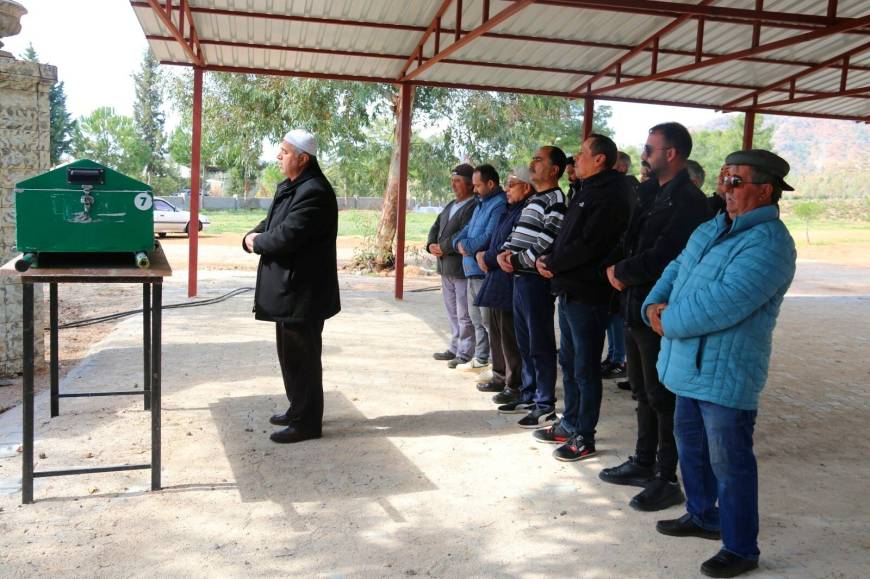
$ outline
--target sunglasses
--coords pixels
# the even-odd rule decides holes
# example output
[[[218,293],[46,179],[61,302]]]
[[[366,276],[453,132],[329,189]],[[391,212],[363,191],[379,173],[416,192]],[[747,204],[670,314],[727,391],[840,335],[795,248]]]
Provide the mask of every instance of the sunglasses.
[[[666,150],[674,148],[675,147],[665,147],[655,148],[650,145],[647,144],[643,146],[643,152],[647,157],[651,156],[654,151],[659,150]]]
[[[758,182],[744,181],[740,176],[734,175],[730,175],[728,176],[724,176],[720,181],[725,187],[730,188],[739,188],[745,185],[761,185],[767,183]]]

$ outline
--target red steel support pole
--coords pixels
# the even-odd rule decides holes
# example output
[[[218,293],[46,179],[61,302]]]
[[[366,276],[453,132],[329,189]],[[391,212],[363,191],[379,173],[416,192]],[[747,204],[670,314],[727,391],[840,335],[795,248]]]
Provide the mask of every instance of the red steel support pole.
[[[397,228],[395,262],[395,297],[398,301],[403,299],[404,258],[405,240],[409,151],[411,131],[411,116],[412,96],[416,86],[406,83],[401,85],[400,94],[401,101],[399,145],[400,149],[399,166],[399,186],[397,210]]]
[[[594,97],[585,97],[584,102],[584,112],[583,135],[583,141],[592,133],[592,129],[594,109]]]
[[[190,218],[188,227],[189,245],[188,288],[188,296],[193,297],[197,295],[198,243],[200,190],[201,150],[202,91],[203,69],[199,67],[194,67],[194,86],[192,120],[191,174],[190,203]]]
[[[752,149],[755,123],[755,117],[756,113],[753,111],[747,111],[745,114],[743,140],[743,149],[745,150]]]

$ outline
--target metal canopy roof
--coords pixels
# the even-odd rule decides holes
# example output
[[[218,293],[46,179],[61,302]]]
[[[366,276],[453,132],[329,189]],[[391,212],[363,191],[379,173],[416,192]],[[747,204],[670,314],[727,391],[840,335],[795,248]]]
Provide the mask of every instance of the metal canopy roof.
[[[156,57],[164,64],[199,66],[206,70],[271,74],[519,92],[764,113],[870,121],[870,4],[865,0],[598,0],[148,0],[131,2]]]

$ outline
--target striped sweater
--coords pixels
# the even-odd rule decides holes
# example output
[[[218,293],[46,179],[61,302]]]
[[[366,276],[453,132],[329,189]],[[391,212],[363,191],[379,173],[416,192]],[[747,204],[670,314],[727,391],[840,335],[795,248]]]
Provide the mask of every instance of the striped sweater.
[[[547,252],[552,245],[561,227],[566,210],[566,196],[558,186],[535,194],[529,197],[513,230],[501,248],[512,251],[511,262],[516,273],[536,273],[535,262],[538,257]]]

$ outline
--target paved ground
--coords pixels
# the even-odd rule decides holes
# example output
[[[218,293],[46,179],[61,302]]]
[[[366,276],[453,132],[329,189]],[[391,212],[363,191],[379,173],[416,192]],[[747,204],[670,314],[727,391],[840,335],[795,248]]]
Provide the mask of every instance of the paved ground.
[[[284,406],[271,325],[251,320],[251,294],[208,307],[167,311],[164,320],[164,491],[149,493],[147,471],[36,480],[36,504],[20,506],[20,414],[16,409],[0,416],[0,575],[139,576],[297,576],[364,577],[425,575],[439,577],[695,577],[699,563],[717,550],[715,542],[662,537],[652,529],[657,518],[680,516],[681,507],[656,514],[638,514],[626,506],[635,489],[605,485],[596,477],[601,468],[621,462],[633,449],[634,411],[629,396],[607,382],[599,435],[600,456],[581,463],[561,464],[550,458],[551,447],[536,443],[473,388],[470,377],[432,361],[429,354],[443,345],[445,329],[439,292],[409,292],[404,303],[391,299],[391,279],[341,276],[344,312],[325,326],[326,407],[324,439],[283,447],[269,443],[267,417]],[[870,561],[870,505],[867,492],[870,401],[870,300],[866,297],[816,297],[824,280],[809,280],[802,297],[787,298],[777,331],[771,375],[759,415],[756,440],[761,472],[761,577],[866,577]],[[37,399],[37,469],[147,461],[149,456],[148,416],[133,399],[63,399],[60,417],[49,420],[46,393]],[[139,320],[131,317],[94,345],[90,355],[64,378],[63,391],[141,386]],[[202,297],[254,284],[251,271],[203,272]],[[166,303],[184,301],[185,276],[181,271],[166,288]],[[870,295],[870,286],[860,273],[854,293]],[[433,285],[431,280],[411,280],[412,288]]]

